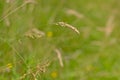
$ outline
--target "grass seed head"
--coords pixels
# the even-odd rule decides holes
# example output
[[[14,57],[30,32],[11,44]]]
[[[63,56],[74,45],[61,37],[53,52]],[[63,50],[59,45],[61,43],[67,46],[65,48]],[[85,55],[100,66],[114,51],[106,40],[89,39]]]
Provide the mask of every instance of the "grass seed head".
[[[69,28],[76,32],[78,34],[80,34],[79,30],[75,27],[71,25],[64,22],[57,22],[56,25],[60,25],[60,26]]]
[[[30,30],[25,33],[25,36],[33,39],[38,38],[40,38],[44,36],[46,34],[44,32],[39,30],[35,28],[34,28]]]

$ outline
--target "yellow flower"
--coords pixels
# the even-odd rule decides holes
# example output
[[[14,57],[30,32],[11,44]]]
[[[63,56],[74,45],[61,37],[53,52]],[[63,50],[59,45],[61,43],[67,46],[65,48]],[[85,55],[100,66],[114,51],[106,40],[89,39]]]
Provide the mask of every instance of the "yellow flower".
[[[56,78],[58,75],[59,74],[55,71],[51,73],[51,77],[54,78]]]
[[[47,33],[47,37],[52,37],[53,35],[53,33],[51,31]]]
[[[13,67],[11,63],[8,63],[7,66],[7,68],[11,69]]]

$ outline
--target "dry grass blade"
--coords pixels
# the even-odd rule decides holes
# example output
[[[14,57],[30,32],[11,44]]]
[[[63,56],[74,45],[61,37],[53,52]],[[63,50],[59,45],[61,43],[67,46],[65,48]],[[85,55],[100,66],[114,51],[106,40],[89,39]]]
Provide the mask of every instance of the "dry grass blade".
[[[106,24],[105,31],[106,37],[109,37],[111,34],[114,28],[114,22],[113,24],[115,16],[113,15],[111,15],[108,19],[107,23]]]
[[[67,27],[71,29],[77,33],[78,34],[80,34],[79,30],[73,26],[64,22],[57,22],[56,25],[59,25],[63,27]]]
[[[84,15],[80,13],[79,13],[76,11],[72,9],[67,9],[66,12],[66,14],[75,16],[76,17],[80,19],[85,17],[84,16]]]
[[[113,31],[115,27],[115,22],[114,24],[115,17],[115,13],[112,13],[109,17],[104,28],[99,27],[97,28],[100,32],[101,31],[105,33],[105,36],[106,38],[110,36]]]
[[[58,49],[53,50],[57,53],[57,56],[59,60],[60,66],[63,67],[64,66],[61,53]]]

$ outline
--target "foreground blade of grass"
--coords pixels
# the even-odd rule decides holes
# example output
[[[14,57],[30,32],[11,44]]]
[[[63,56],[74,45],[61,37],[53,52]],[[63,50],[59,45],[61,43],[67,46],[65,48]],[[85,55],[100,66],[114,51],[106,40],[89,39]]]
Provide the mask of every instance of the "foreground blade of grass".
[[[9,46],[16,54],[23,62],[26,67],[26,68],[30,69],[29,68],[26,62],[25,61],[25,60],[15,48],[15,47],[11,45],[11,44],[7,42],[7,43]],[[5,42],[5,41],[4,40],[4,42]]]
[[[2,13],[5,14],[9,13],[11,9],[15,6],[18,1],[19,0],[14,1],[14,4],[13,1],[9,0],[6,0],[7,5],[8,4],[12,4],[9,8],[5,9],[6,10]]]
[[[6,42],[9,46],[16,54],[23,62],[27,69],[28,68],[29,70],[29,68],[26,62],[25,61],[25,60],[15,48],[15,47],[8,42],[3,39],[0,38],[3,42]]]
[[[29,68],[26,62],[25,61],[25,60],[16,49],[12,46],[11,45],[12,50],[16,53],[17,57],[18,55],[19,57],[24,63],[27,68]]]
[[[33,3],[33,1],[27,0],[27,1],[23,3],[23,4],[16,8],[12,11],[7,14],[8,15],[3,16],[0,20],[0,23],[2,21],[10,15],[18,10],[23,7],[27,4],[29,3]]]

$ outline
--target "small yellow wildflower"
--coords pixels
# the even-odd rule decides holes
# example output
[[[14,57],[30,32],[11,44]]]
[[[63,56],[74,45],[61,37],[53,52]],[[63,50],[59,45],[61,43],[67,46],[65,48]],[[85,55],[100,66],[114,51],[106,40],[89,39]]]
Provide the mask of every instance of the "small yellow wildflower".
[[[47,37],[51,38],[53,35],[53,31],[52,33],[51,31],[47,33]]]
[[[7,68],[11,69],[13,67],[11,63],[8,63],[7,66]]]
[[[10,72],[13,66],[11,63],[8,63],[5,67],[4,72]]]
[[[55,71],[51,73],[51,77],[54,78],[56,78],[58,75],[59,74]]]

